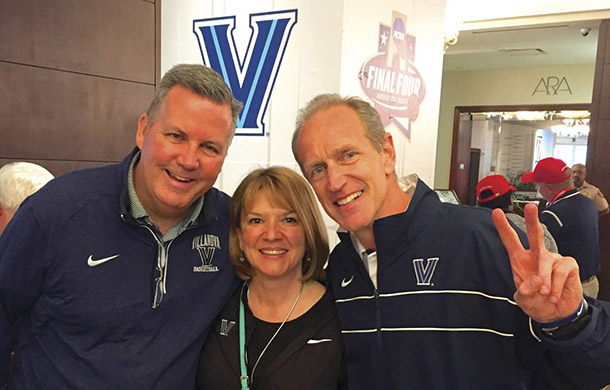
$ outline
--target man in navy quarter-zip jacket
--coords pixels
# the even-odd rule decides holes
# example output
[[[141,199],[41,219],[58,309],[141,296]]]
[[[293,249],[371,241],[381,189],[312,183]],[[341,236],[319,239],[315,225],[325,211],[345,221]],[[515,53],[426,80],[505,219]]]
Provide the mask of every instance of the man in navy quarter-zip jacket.
[[[233,135],[241,106],[219,75],[206,66],[182,64],[174,67],[165,74],[148,109],[139,119],[135,138],[137,147],[119,164],[68,173],[55,179],[22,204],[0,239],[0,388],[35,389],[193,389],[198,355],[212,321],[223,307],[236,285],[228,257],[228,196],[212,187],[220,171]],[[9,372],[9,328],[18,316],[22,318],[13,367]]]
[[[571,169],[560,159],[549,157],[539,161],[534,170],[523,174],[521,180],[525,183],[535,183],[537,190],[548,203],[546,208],[540,215],[540,221],[545,224],[557,243],[559,254],[574,257],[578,263],[580,278],[585,295],[596,298],[599,290],[599,285],[596,275],[600,269],[599,258],[600,250],[599,245],[598,212],[593,201],[581,193],[573,186]]]
[[[340,241],[330,256],[327,272],[337,305],[347,356],[349,389],[504,389],[583,388],[598,389],[610,382],[610,303],[583,297],[576,260],[546,250],[535,206],[525,208],[527,235],[512,228],[501,211],[442,203],[435,193],[414,175],[399,180],[394,173],[396,157],[391,135],[386,132],[375,110],[360,98],[326,94],[315,97],[298,115],[292,145],[294,155],[327,214],[340,225]]]

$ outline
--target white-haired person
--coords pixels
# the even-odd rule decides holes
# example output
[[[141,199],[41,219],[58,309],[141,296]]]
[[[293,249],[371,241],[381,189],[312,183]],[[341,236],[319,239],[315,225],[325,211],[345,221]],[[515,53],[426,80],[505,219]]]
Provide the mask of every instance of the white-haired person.
[[[3,165],[0,169],[0,236],[23,201],[41,188],[54,177],[48,170],[41,166],[33,163],[25,162],[14,162]]]

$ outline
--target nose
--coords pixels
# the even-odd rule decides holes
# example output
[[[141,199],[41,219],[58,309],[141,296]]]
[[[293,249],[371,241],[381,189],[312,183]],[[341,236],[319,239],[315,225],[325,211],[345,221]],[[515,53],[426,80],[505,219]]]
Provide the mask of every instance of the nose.
[[[327,169],[327,173],[329,190],[334,192],[338,191],[342,188],[345,183],[345,177],[341,168],[337,165],[329,164],[326,169]]]
[[[183,147],[176,160],[180,166],[188,170],[192,170],[197,169],[199,165],[198,152],[198,146],[188,144]]]
[[[271,241],[279,239],[281,236],[281,232],[278,225],[278,222],[274,220],[269,220],[266,224],[264,232],[265,236],[265,240],[266,239]]]

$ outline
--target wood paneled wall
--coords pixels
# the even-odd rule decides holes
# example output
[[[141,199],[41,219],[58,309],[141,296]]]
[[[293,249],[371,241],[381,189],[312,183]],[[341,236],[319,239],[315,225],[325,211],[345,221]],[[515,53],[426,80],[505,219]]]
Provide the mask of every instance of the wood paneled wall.
[[[591,109],[590,130],[588,142],[587,169],[587,181],[600,188],[606,197],[610,196],[610,147],[610,20],[603,20],[599,32],[596,66]],[[599,298],[610,301],[610,215],[606,215],[600,218],[600,244],[601,254],[600,258],[602,270],[598,277],[600,281],[600,291]]]
[[[3,0],[0,13],[0,116],[0,166],[10,161],[23,160],[39,163],[56,175],[75,169],[117,162],[134,147],[134,136],[138,118],[148,105],[159,77],[160,51],[160,6],[157,1],[133,0]]]

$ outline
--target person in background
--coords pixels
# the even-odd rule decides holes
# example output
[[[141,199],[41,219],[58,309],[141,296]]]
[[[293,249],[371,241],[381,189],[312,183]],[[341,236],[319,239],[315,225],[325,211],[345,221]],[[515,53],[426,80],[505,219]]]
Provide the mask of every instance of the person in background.
[[[324,273],[323,268],[329,252],[326,230],[314,196],[307,182],[293,170],[282,167],[253,170],[238,186],[231,201],[230,258],[237,276],[244,281],[216,320],[202,351],[197,378],[197,389],[238,389],[242,378],[242,389],[249,385],[251,389],[346,389],[346,375],[343,360],[343,345],[335,306],[331,295],[322,283]]]
[[[29,196],[37,191],[54,177],[50,172],[41,166],[30,162],[14,162],[3,165],[0,169],[0,236],[13,217],[21,203]]]
[[[491,209],[499,208],[505,213],[507,218],[523,231],[526,231],[525,219],[513,211],[512,195],[516,188],[510,185],[507,179],[501,175],[488,175],[478,182],[475,189],[478,203],[479,206]],[[558,252],[557,244],[545,225],[541,225],[544,231],[544,242],[545,246],[550,252]]]
[[[593,201],[580,193],[573,185],[570,168],[560,159],[549,157],[539,161],[534,170],[523,174],[520,180],[524,183],[535,183],[538,191],[548,203],[546,208],[540,215],[540,220],[548,229],[555,239],[560,254],[573,257],[578,262],[580,277],[585,295],[596,298],[599,290],[599,283],[596,276],[600,269],[599,257],[600,251],[599,246],[598,213]]]
[[[575,386],[598,388],[610,382],[610,303],[583,297],[577,264],[574,259],[550,252],[545,248],[536,205],[525,206],[527,234],[512,229],[502,211],[443,203],[434,192],[415,176],[399,180],[395,174],[396,154],[391,134],[386,132],[375,108],[358,98],[325,93],[314,98],[298,114],[292,145],[294,156],[328,215],[340,225],[340,242],[332,251],[326,271],[336,301],[347,357],[349,389],[529,389],[532,372],[546,368],[553,373],[550,377]]]
[[[598,211],[600,217],[610,212],[609,204],[601,190],[585,181],[586,177],[586,166],[582,164],[574,164],[572,168],[572,178],[574,186],[580,193],[591,199],[594,203]]]
[[[228,258],[229,196],[212,187],[220,171],[233,135],[241,105],[218,74],[204,65],[179,64],[173,67],[164,75],[146,112],[139,117],[135,137],[136,148],[119,164],[70,172],[53,180],[23,203],[0,239],[0,389],[9,385],[9,326],[21,315],[25,320],[19,332],[9,387],[17,389],[188,389],[194,387],[198,356],[212,322],[237,286]]]
[[[19,207],[22,202],[28,197],[40,189],[54,177],[49,171],[40,165],[28,162],[14,162],[3,165],[0,169],[0,235],[1,235]],[[16,333],[22,323],[23,319],[19,317],[12,326],[11,337],[11,364],[14,357],[14,347],[17,341],[17,337]]]

